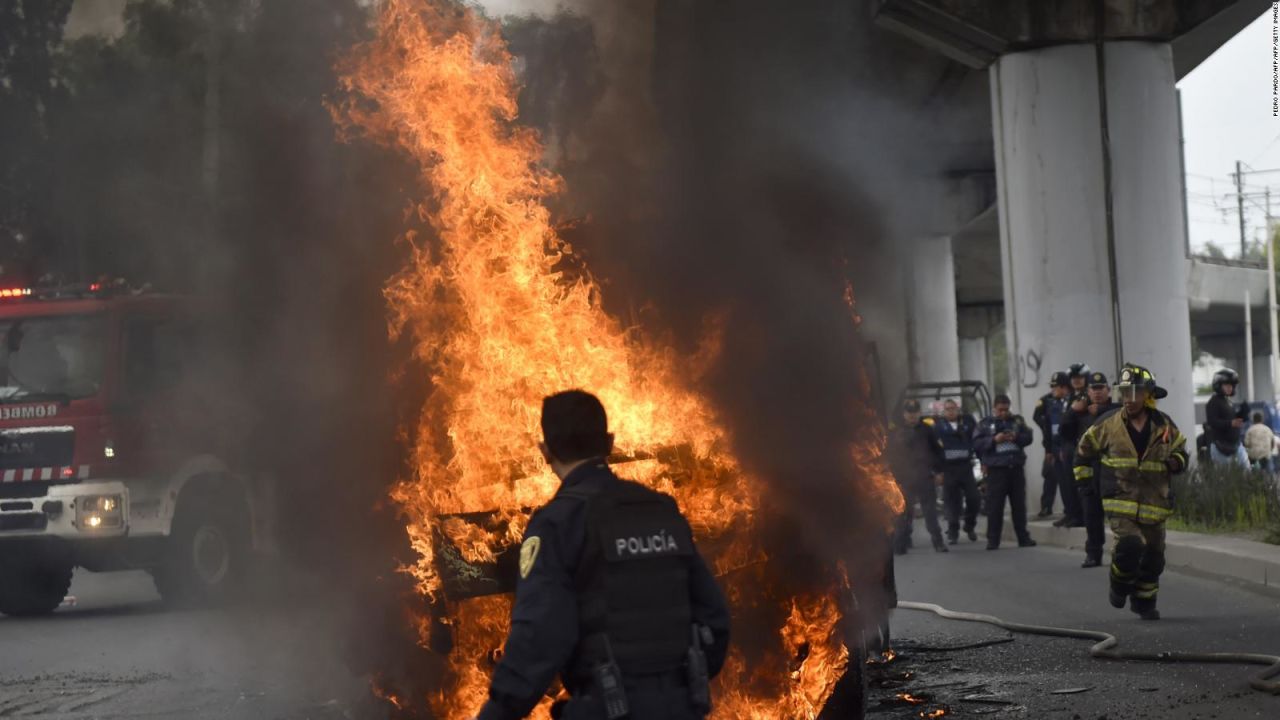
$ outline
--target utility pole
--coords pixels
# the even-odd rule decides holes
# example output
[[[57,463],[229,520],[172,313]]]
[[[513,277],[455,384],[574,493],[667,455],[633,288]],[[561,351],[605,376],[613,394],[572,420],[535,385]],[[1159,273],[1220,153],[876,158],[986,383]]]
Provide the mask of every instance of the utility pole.
[[[1237,198],[1239,222],[1241,253],[1240,251],[1240,259],[1244,260],[1246,256],[1247,239],[1246,236],[1246,223],[1244,209],[1244,191],[1242,162],[1238,160],[1235,162],[1236,168],[1235,178],[1237,190]]]
[[[1254,398],[1255,387],[1254,376],[1254,366],[1252,334],[1251,303],[1250,291],[1247,287],[1244,292],[1245,351],[1246,359],[1247,391],[1246,402],[1252,402]]]
[[[1277,309],[1277,295],[1275,269],[1275,239],[1272,233],[1271,196],[1269,186],[1265,192],[1265,221],[1266,231],[1264,237],[1266,245],[1269,311],[1268,313],[1271,347],[1269,372],[1272,385],[1272,402],[1280,398],[1280,381],[1277,377],[1277,359],[1280,355],[1280,334],[1277,330]]]

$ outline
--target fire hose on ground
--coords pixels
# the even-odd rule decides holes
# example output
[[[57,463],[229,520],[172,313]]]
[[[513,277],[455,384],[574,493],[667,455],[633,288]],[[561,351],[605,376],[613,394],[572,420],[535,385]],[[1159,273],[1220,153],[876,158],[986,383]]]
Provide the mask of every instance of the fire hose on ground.
[[[1093,640],[1097,641],[1090,649],[1090,654],[1093,658],[1110,660],[1155,662],[1245,664],[1264,665],[1268,667],[1250,679],[1249,684],[1254,690],[1274,694],[1280,694],[1280,682],[1269,679],[1280,674],[1280,656],[1249,653],[1145,652],[1118,650],[1119,640],[1113,635],[1100,631],[1014,623],[990,615],[953,611],[931,603],[899,601],[897,608],[931,612],[946,619],[987,624],[1015,633]]]

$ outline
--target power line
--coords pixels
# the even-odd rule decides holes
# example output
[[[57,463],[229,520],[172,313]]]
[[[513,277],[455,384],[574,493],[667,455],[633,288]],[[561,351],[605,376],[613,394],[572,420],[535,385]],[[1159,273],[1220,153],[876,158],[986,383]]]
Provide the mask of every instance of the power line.
[[[1235,193],[1201,193],[1189,190],[1186,194],[1189,199],[1194,199],[1207,202],[1220,203],[1224,203],[1234,199]]]
[[[1253,162],[1257,162],[1268,150],[1280,140],[1280,133],[1279,132],[1263,149],[1253,161]]]

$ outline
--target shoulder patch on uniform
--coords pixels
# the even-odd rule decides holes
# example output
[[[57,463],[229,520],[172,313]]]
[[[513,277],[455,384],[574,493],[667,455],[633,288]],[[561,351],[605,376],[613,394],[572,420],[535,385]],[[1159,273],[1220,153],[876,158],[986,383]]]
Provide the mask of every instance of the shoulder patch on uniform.
[[[1038,400],[1036,406],[1038,408],[1043,406],[1044,405],[1044,401],[1042,400]]]
[[[541,542],[539,536],[530,536],[523,543],[521,547],[519,561],[519,568],[521,579],[527,578],[533,567],[540,549]]]
[[[923,424],[930,426],[932,426],[936,423],[932,417],[928,417],[922,420]]]

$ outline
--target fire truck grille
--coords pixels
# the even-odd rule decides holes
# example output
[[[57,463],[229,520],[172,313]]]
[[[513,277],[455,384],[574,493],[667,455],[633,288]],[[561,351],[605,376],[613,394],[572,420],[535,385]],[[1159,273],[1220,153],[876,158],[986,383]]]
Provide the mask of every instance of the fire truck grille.
[[[10,514],[8,515],[0,514],[0,532],[18,530],[44,530],[47,524],[47,517],[42,513],[24,513],[20,514]]]
[[[53,428],[0,430],[0,470],[10,470],[67,466],[71,464],[73,455],[75,434],[73,428],[67,427]]]

